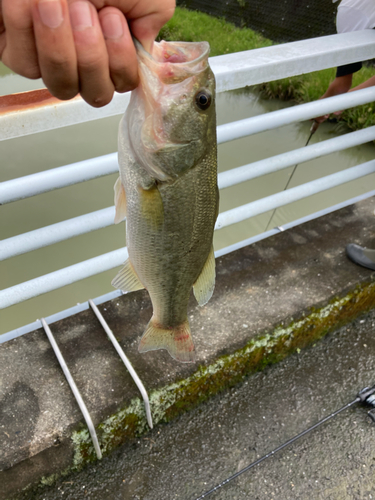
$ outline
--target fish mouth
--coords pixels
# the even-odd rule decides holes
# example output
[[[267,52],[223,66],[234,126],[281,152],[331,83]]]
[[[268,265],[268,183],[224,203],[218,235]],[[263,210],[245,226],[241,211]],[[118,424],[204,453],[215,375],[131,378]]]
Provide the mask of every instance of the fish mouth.
[[[190,74],[195,72],[193,68],[203,62],[206,66],[208,63],[208,57],[210,49],[208,42],[168,42],[164,41],[158,42],[154,42],[151,53],[147,52],[142,45],[137,39],[133,38],[138,57],[147,65],[173,65],[174,68],[182,69],[182,65],[185,72]],[[198,71],[202,71],[202,66]]]
[[[133,149],[140,162],[148,173],[157,180],[163,182],[173,181],[193,166],[197,156],[197,143],[201,143],[201,139],[184,134],[175,128],[185,125],[180,120],[181,111],[176,114],[177,120],[173,117],[176,109],[189,110],[189,100],[185,106],[182,96],[188,97],[194,90],[195,86],[199,84],[200,75],[209,69],[208,64],[209,44],[205,42],[155,42],[150,54],[145,50],[138,40],[133,39],[137,52],[140,84],[132,95],[135,120],[138,125],[134,131]],[[186,107],[179,108],[181,104]]]

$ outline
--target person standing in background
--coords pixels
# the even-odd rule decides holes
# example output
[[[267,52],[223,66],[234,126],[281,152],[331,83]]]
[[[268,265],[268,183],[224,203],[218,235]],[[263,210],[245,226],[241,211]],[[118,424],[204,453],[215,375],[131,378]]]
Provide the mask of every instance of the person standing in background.
[[[341,0],[338,7],[336,21],[337,33],[345,33],[349,32],[375,28],[375,0]],[[326,91],[321,97],[321,99],[368,87],[375,84],[375,76],[363,83],[352,89],[351,88],[354,73],[358,71],[362,68],[362,61],[349,64],[337,67],[336,77],[331,83]],[[323,122],[329,115],[325,115],[314,119],[319,123]],[[334,3],[339,0],[333,0]]]
[[[375,28],[375,0],[341,0],[337,10],[336,25],[338,33],[343,33]],[[331,83],[326,91],[321,97],[321,99],[369,87],[375,85],[375,75],[358,86],[351,88],[354,73],[358,71],[362,68],[362,61],[349,64],[337,67],[336,77]],[[351,243],[346,246],[346,252],[348,256],[354,263],[370,269],[375,270],[375,250],[366,248]],[[326,115],[315,118],[316,126],[326,120],[330,115]],[[333,0],[334,3],[339,0]]]

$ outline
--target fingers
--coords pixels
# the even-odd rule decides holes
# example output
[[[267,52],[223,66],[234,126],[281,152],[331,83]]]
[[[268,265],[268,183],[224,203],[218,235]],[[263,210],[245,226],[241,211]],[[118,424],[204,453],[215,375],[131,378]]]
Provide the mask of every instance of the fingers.
[[[80,84],[80,92],[82,97],[90,104],[95,107],[103,106],[111,101],[114,91],[114,85],[110,78],[109,65],[109,59],[104,38],[99,21],[97,12],[93,5],[88,1],[84,0],[77,0],[69,2],[69,11],[76,52],[78,73]]]
[[[4,34],[2,36],[2,43],[3,49],[1,58],[4,64],[17,73],[28,78],[35,79],[41,76],[39,68],[37,52],[35,43],[32,18],[31,11],[29,7],[29,0],[2,0],[2,10],[3,22],[6,28],[6,44]]]
[[[73,98],[79,91],[79,81],[78,77],[76,52],[70,22],[68,6],[65,0],[38,0],[34,2],[32,11],[35,37],[39,65],[44,83],[52,94],[56,97],[63,100]]]
[[[2,11],[2,4],[1,0],[0,1],[0,60],[2,60],[2,55],[4,51],[6,44],[5,26],[4,25]]]
[[[117,92],[125,92],[134,89],[138,83],[138,73],[136,52],[126,20],[122,12],[113,7],[105,7],[99,13],[99,18],[103,34],[105,39],[109,62],[109,69],[111,79]]]
[[[53,95],[61,99],[73,98],[78,92],[92,106],[99,107],[111,102],[115,88],[118,92],[132,90],[138,83],[138,69],[136,53],[127,20],[135,37],[149,50],[157,34],[164,23],[172,17],[176,0],[159,0],[155,2],[143,0],[0,0],[0,58],[7,66],[20,75],[34,79],[42,76],[47,87]]]
[[[142,44],[147,51],[150,51],[153,43],[160,30],[167,21],[173,16],[175,8],[175,0],[160,0],[157,2],[150,2],[147,0],[141,0],[140,2],[136,3],[134,8],[129,12],[128,17],[131,21],[130,24],[132,33]],[[119,0],[120,6],[125,0]]]
[[[314,121],[319,124],[322,123],[329,118],[329,114],[325,115],[323,115],[319,117],[314,118],[313,121]]]
[[[96,8],[87,0],[2,0],[2,12],[6,32],[0,35],[0,46],[2,61],[16,73],[29,78],[38,78],[42,76],[45,84],[52,94],[61,99],[70,99],[80,92],[83,98],[93,106],[98,107],[109,103],[113,97],[114,85],[111,79],[107,49]],[[114,59],[114,68],[119,65],[117,55]]]
[[[3,50],[4,52],[5,44],[5,27],[3,19],[2,6],[2,0],[0,0],[0,59],[1,61]]]

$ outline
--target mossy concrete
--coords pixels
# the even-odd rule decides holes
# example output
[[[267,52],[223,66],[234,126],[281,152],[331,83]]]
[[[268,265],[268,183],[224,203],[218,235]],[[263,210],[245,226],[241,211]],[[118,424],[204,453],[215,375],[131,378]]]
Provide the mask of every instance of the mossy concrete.
[[[168,421],[227,387],[236,384],[246,376],[306,346],[375,307],[375,282],[372,272],[352,263],[345,257],[345,246],[349,241],[375,248],[375,236],[373,231],[375,200],[369,199],[232,253],[217,260],[217,283],[214,297],[201,309],[192,301],[189,308],[189,317],[197,352],[197,364],[178,364],[164,350],[138,355],[137,344],[152,311],[147,293],[142,291],[127,295],[101,306],[101,311],[144,383],[149,393],[154,424]],[[38,330],[0,346],[0,500],[16,496],[25,488],[53,483],[60,474],[66,474],[96,459],[90,437],[79,410],[43,332]],[[61,350],[75,379],[95,424],[102,450],[106,454],[127,440],[148,430],[143,404],[134,384],[92,312],[85,311],[51,326]]]

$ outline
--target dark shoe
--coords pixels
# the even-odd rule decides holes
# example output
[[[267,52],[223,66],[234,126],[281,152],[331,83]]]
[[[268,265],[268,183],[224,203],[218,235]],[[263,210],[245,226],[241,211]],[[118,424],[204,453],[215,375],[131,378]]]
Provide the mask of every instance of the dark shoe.
[[[349,258],[355,263],[362,266],[370,269],[375,271],[375,250],[365,248],[355,244],[348,244],[346,247],[346,252]]]

